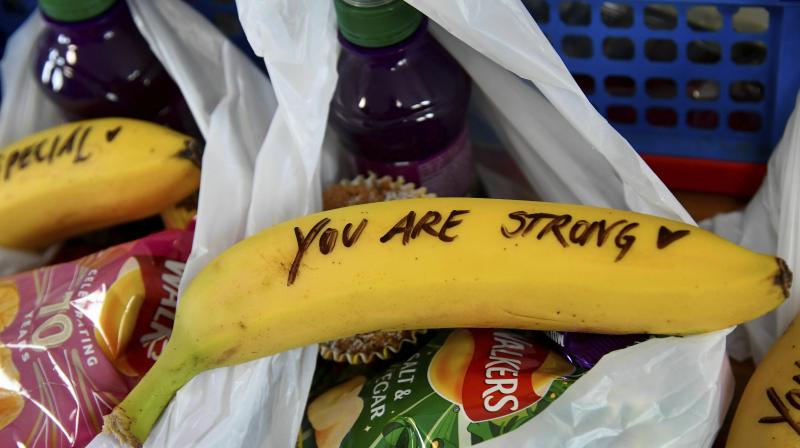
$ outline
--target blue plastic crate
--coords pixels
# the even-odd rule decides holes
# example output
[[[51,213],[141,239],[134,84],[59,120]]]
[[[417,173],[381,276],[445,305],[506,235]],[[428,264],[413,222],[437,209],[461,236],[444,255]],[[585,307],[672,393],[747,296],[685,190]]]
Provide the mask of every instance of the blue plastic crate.
[[[643,154],[759,164],[766,162],[774,145],[778,142],[793,107],[800,83],[800,1],[753,1],[733,0],[699,3],[687,1],[634,1],[607,2],[596,0],[522,0],[596,108]]]

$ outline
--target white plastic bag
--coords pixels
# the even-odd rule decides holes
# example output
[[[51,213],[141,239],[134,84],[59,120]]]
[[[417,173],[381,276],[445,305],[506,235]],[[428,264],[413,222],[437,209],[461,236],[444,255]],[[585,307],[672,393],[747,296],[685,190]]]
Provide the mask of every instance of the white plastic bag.
[[[39,89],[32,78],[31,69],[35,55],[35,44],[36,38],[44,26],[43,21],[39,14],[32,14],[12,35],[6,44],[5,52],[0,63],[0,73],[2,80],[3,99],[0,105],[0,149],[33,132],[53,126],[63,121],[63,116]],[[58,249],[57,245],[40,252],[24,251],[0,247],[0,276],[7,275],[42,265],[52,258]]]
[[[278,108],[269,83],[264,79],[260,88],[253,92],[250,80],[240,80],[224,59],[218,72],[206,74],[214,91],[225,93],[209,116],[212,124],[205,136],[207,141],[194,246],[182,282],[182,288],[216,255],[248,234],[292,216],[308,213],[319,205],[319,164],[307,165],[321,145],[322,133],[298,131],[297,127],[324,127],[327,116],[327,103],[320,102],[332,93],[335,78],[326,79],[324,73],[317,79],[313,75],[275,80],[283,85]],[[302,412],[284,411],[304,407],[318,352],[314,346],[295,350],[234,367],[218,369],[201,374],[180,390],[163,414],[145,443],[146,447],[224,447],[292,446],[302,418]],[[209,53],[192,37],[217,32],[206,23],[187,21],[184,28],[176,27],[189,8],[177,0],[164,4],[141,0],[132,3],[134,14],[147,25],[140,28],[183,91],[180,70],[192,81],[191,71],[201,70],[204,58],[219,60],[230,44]],[[294,20],[298,28],[323,32],[321,25],[329,22],[325,9]],[[325,46],[317,41],[304,63],[312,63],[323,57],[333,58],[334,45]],[[92,448],[117,446],[112,438],[103,433],[92,442]],[[292,8],[274,12],[282,20],[294,18]],[[284,104],[301,104],[302,111],[288,111]],[[275,63],[292,65],[290,58]],[[304,148],[311,152],[312,156],[301,156]],[[317,135],[320,140],[302,138]],[[328,89],[325,94],[312,89]],[[189,101],[194,114],[196,105]]]
[[[479,0],[408,0],[441,26],[432,30],[474,78],[479,103],[541,199],[618,207],[690,221],[687,213],[626,142],[589,104],[544,36],[518,1],[492,2],[491,8]],[[619,352],[600,362],[546,411],[512,433],[486,443],[486,447],[515,446],[710,446],[727,408],[732,382],[725,352],[725,331],[688,338],[655,339]],[[318,209],[322,174],[331,172],[323,147],[328,105],[336,78],[335,18],[329,0],[238,0],[239,15],[253,48],[265,58],[280,105],[257,158],[247,230],[249,234],[278,221]],[[296,440],[313,368],[314,347],[307,347],[231,369],[219,369],[200,377],[181,390],[148,442],[149,446],[218,446],[223,440],[226,447],[288,447]],[[242,405],[227,394],[249,390],[262,407],[256,412],[251,399],[244,403],[247,410],[213,425],[207,414],[221,414]],[[257,382],[259,369],[266,365],[268,369]],[[174,409],[193,410],[181,416]],[[519,79],[532,80],[536,89]],[[219,383],[204,379],[213,375]]]
[[[243,55],[223,34],[182,0],[128,0],[137,25],[156,55],[179,86],[206,141],[197,223],[192,254],[185,270],[184,282],[192,277],[212,258],[245,236],[255,160],[278,103],[266,76]],[[246,425],[256,426],[266,399],[275,396],[254,394],[253,384],[265,391],[278,390],[283,386],[265,382],[271,368],[268,361],[259,361],[237,368],[205,373],[179,393],[179,398],[169,407],[148,441],[149,446],[229,446],[247,446],[252,437]],[[38,13],[34,13],[15,33],[9,41],[1,65],[4,96],[0,112],[0,145],[7,144],[31,132],[52,126],[64,121],[63,115],[47,100],[29,74],[35,39],[44,24]],[[46,263],[55,247],[41,254],[27,253],[0,249],[0,274]],[[101,434],[89,445],[95,447],[112,447],[118,444],[110,437]],[[236,427],[240,429],[235,435],[206,429]],[[309,362],[285,362],[309,370]],[[307,355],[312,370],[316,352],[312,350]]]
[[[788,121],[782,138],[769,160],[767,176],[756,194],[744,210],[720,215],[703,222],[702,226],[736,243],[755,251],[775,254],[785,260],[792,271],[797,273],[800,266],[800,178],[800,96],[798,95],[793,113]],[[744,359],[751,356],[759,363],[769,349],[782,334],[800,310],[800,289],[797,279],[792,286],[790,298],[775,311],[737,328],[731,336],[729,352],[737,359]]]

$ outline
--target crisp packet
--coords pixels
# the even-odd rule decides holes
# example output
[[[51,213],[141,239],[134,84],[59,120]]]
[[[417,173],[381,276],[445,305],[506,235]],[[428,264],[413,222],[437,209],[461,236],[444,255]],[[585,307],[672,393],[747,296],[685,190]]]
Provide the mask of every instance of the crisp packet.
[[[170,336],[176,309],[178,285],[191,249],[192,231],[165,231],[131,242],[112,247],[72,262],[55,265],[0,279],[0,438],[5,446],[48,447],[78,447],[86,445],[101,429],[103,416],[122,400],[141,376],[151,367],[162,351]]]
[[[609,353],[618,350],[623,349],[649,339],[649,335],[614,335],[567,332],[549,331],[545,333],[549,339],[556,343],[570,362],[583,368],[590,369],[604,356]]]
[[[535,333],[494,329],[459,329],[439,333],[417,353],[372,377],[358,375],[322,393],[308,405],[306,418],[310,427],[300,433],[298,446],[305,448],[408,447],[469,447],[514,430],[532,419],[568,388],[584,372],[571,364],[561,355],[538,341]]]

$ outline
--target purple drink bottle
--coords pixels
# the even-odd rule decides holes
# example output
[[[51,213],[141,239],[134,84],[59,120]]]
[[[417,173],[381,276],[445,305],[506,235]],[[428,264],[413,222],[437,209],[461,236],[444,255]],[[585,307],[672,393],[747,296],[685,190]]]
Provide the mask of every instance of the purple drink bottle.
[[[442,196],[464,196],[470,194],[474,184],[474,168],[466,118],[471,82],[468,76],[453,58],[427,31],[427,18],[401,0],[335,0],[342,49],[338,63],[339,79],[331,105],[330,122],[341,142],[354,156],[360,172],[373,171],[380,175],[401,176]]]
[[[137,29],[125,0],[39,0],[39,7],[46,24],[38,39],[38,47],[33,69],[35,77],[43,91],[72,119],[118,116],[136,118],[159,123],[196,136],[198,131],[179,89],[151,50],[147,42]]]

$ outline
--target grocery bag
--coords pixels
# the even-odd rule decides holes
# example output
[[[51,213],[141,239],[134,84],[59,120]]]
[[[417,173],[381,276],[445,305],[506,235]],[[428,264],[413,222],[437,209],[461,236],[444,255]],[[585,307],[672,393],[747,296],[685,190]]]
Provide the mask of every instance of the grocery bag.
[[[283,90],[284,95],[293,95],[293,101],[280,99],[280,104],[297,102],[299,98],[311,98],[300,112],[289,113],[284,106],[279,107],[268,79],[249,70],[241,74],[232,66],[241,55],[233,56],[234,47],[226,41],[217,41],[209,50],[203,41],[218,32],[202,19],[184,22],[185,28],[176,26],[185,15],[196,16],[182,1],[152,2],[142,0],[129,2],[143,33],[183,91],[184,81],[198,89],[209,88],[218,96],[199,102],[199,108],[209,122],[203,165],[195,238],[181,284],[182,288],[210,261],[225,249],[260,228],[298,214],[310,213],[319,203],[309,201],[311,184],[302,189],[312,178],[311,174],[306,178],[283,175],[284,170],[294,173],[306,169],[296,167],[312,157],[299,157],[300,149],[306,147],[318,152],[321,141],[294,139],[294,135],[314,135],[322,133],[291,131],[290,126],[312,126],[315,120],[325,125],[327,105],[318,101],[331,95],[336,78],[330,78],[327,95],[303,91],[304,86],[319,86],[318,81],[302,84],[306,78],[298,77],[291,81],[300,83],[295,91]],[[199,375],[177,393],[145,443],[147,447],[209,446],[214,447],[291,446],[302,414],[283,410],[304,406],[317,356],[316,347],[308,347],[233,367],[213,370]],[[117,441],[107,434],[101,434],[89,445],[94,448],[119,446]],[[312,15],[303,18],[316,30],[328,22],[326,16]],[[316,55],[329,54],[334,46],[332,41],[329,48],[313,45]],[[278,176],[267,185],[253,181],[272,175]],[[255,208],[260,213],[261,227],[257,225],[250,211]],[[204,66],[209,60],[219,69],[210,73]],[[297,114],[309,114],[302,120],[297,120]],[[198,104],[190,102],[194,115]],[[276,434],[275,428],[285,428],[282,434]]]
[[[691,222],[689,215],[628,144],[590,105],[543,34],[518,0],[486,3],[480,0],[408,0],[433,20],[432,32],[472,76],[474,100],[540,199],[623,208]],[[233,179],[227,171],[205,168],[198,222],[201,231],[183,285],[217,252],[218,242],[208,230],[219,229],[231,244],[242,231],[249,235],[275,223],[319,209],[321,187],[336,178],[339,169],[334,141],[326,136],[328,106],[336,81],[337,43],[335,17],[331,0],[238,0],[239,16],[253,50],[265,59],[278,104],[250,174]],[[510,433],[484,443],[487,448],[514,446],[600,447],[613,446],[711,446],[729,404],[732,380],[725,351],[726,331],[695,336],[657,338],[608,355],[541,414]],[[237,366],[203,373],[180,390],[155,427],[144,446],[290,447],[296,442],[314,368],[316,346],[309,346]],[[214,212],[227,209],[228,200],[248,187],[249,206],[235,230],[225,229]],[[213,198],[204,197],[212,182],[228,191]],[[245,151],[242,147],[230,147],[230,152]]]
[[[718,215],[701,223],[702,226],[736,243],[755,251],[775,254],[784,259],[794,273],[800,264],[800,251],[798,247],[800,235],[800,179],[796,176],[800,171],[800,96],[798,95],[793,113],[788,120],[783,136],[769,160],[767,174],[758,191],[743,210]],[[738,327],[729,339],[729,352],[734,358],[742,360],[752,356],[758,363],[794,319],[800,309],[800,293],[797,282],[793,283],[790,296],[778,309],[758,319]]]
[[[128,0],[129,5],[137,25],[154,52],[179,87],[205,140],[200,198],[193,250],[185,271],[185,278],[190,278],[208,261],[245,235],[247,211],[250,205],[251,186],[255,159],[277,107],[277,102],[268,78],[215,27],[182,0]],[[0,111],[0,147],[28,134],[63,122],[65,118],[47,99],[35,84],[30,71],[35,39],[44,25],[37,11],[18,28],[8,42],[0,65],[4,94]],[[253,377],[235,376],[242,394],[233,393],[234,383],[215,383],[208,394],[195,395],[197,400],[218,403],[213,406],[195,406],[198,412],[205,412],[210,421],[216,421],[212,409],[246,422],[263,407],[255,396],[250,408],[243,406],[252,395],[242,384],[254,383],[266,374],[267,364],[256,372],[252,367],[242,369],[243,374]],[[0,276],[47,263],[58,248],[54,246],[39,254],[0,248]],[[117,446],[111,438],[102,436],[93,441],[93,446]],[[219,406],[224,400],[237,400],[237,406]],[[172,416],[187,409],[169,408]],[[161,442],[158,446],[192,446]],[[214,398],[213,393],[225,398]]]

